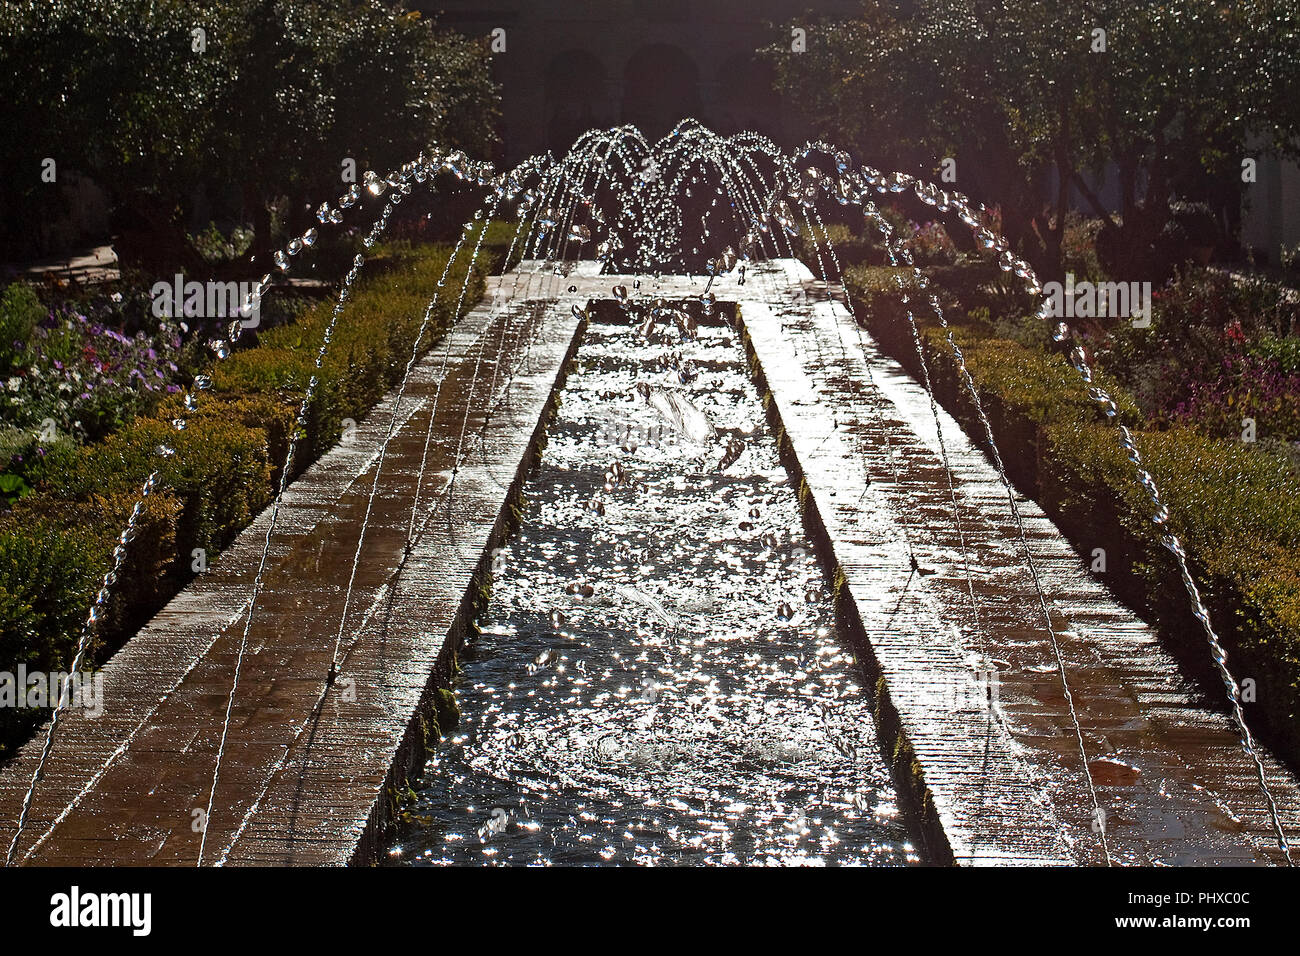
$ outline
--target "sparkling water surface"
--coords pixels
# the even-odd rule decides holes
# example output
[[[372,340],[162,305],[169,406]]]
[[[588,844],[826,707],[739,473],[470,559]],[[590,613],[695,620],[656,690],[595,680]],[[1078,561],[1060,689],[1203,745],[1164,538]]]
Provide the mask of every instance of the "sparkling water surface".
[[[478,635],[464,648],[456,694],[463,718],[437,748],[403,808],[390,862],[412,864],[900,865],[918,860],[900,816],[853,654],[835,626],[827,581],[802,530],[796,492],[781,464],[734,331],[726,325],[620,313],[617,321],[592,321],[568,378],[540,465],[527,483],[523,526],[495,558],[493,592]]]

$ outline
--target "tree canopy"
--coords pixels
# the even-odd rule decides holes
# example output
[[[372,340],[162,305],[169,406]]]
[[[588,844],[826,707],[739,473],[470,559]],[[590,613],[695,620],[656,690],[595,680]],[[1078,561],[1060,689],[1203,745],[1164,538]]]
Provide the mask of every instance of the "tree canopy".
[[[434,143],[484,153],[495,143],[496,94],[483,45],[437,29],[420,15],[379,0],[19,0],[0,9],[0,72],[9,88],[0,92],[0,156],[9,173],[3,199],[9,247],[19,247],[55,192],[39,179],[44,157],[90,176],[110,190],[117,208],[176,236],[197,189],[213,194],[243,193],[245,213],[254,218],[260,245],[270,241],[269,204],[278,197],[332,196],[338,190],[342,160],[354,159],[358,170],[392,168]]]
[[[1178,0],[1136,4],[1128,0],[866,0],[858,18],[811,31],[807,54],[791,55],[772,50],[782,89],[809,118],[815,134],[853,148],[873,161],[935,176],[944,157],[956,158],[962,191],[1001,203],[1007,232],[1029,259],[1050,275],[1059,273],[1064,213],[1076,188],[1093,211],[1110,220],[1112,259],[1145,269],[1154,235],[1167,223],[1174,194],[1200,199],[1239,197],[1241,159],[1257,146],[1295,153],[1300,122],[1294,96],[1282,91],[1300,89],[1300,4],[1295,0]],[[1122,203],[1112,218],[1085,181],[1084,172],[1115,175]]]

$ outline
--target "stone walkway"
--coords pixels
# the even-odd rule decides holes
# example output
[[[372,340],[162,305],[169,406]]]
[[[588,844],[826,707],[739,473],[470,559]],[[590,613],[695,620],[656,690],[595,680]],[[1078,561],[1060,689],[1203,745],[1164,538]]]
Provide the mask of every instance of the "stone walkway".
[[[283,507],[242,670],[203,862],[334,865],[374,859],[391,790],[424,758],[423,722],[433,713],[437,685],[468,616],[475,579],[503,530],[506,505],[543,428],[543,413],[582,334],[571,308],[625,285],[633,298],[699,296],[706,280],[674,275],[658,280],[596,275],[594,263],[579,263],[565,275],[533,262],[489,280],[486,298],[452,331],[415,547],[404,561],[407,522],[442,362],[441,343],[419,365],[396,417],[343,638],[341,672],[332,686],[326,680],[378,453],[397,399],[391,394],[361,425],[354,441],[327,454],[292,485]],[[931,861],[981,864],[1104,863],[1083,764],[1036,592],[1028,576],[1004,489],[988,462],[942,409],[937,413],[953,470],[951,493],[925,391],[880,352],[801,264],[782,260],[753,268],[743,286],[729,275],[711,288],[719,301],[737,302],[756,370],[771,392],[770,416],[781,431],[791,469],[805,481],[804,512],[833,573],[842,574],[840,606],[873,684],[880,735]],[[97,720],[74,712],[62,728],[20,846],[25,864],[196,864],[200,839],[194,815],[205,808],[251,587],[270,519],[268,511],[103,668],[107,707]],[[1277,863],[1262,795],[1226,717],[1202,705],[1151,632],[1086,573],[1071,548],[1033,501],[1019,500],[1083,734],[1111,856],[1122,864]],[[31,742],[0,775],[0,841],[8,845],[43,737]],[[1300,840],[1297,781],[1269,758],[1268,771],[1293,840]],[[461,434],[469,454],[446,495]],[[505,347],[497,389],[489,395],[498,343]],[[956,495],[963,534],[956,533],[950,493]]]
[[[741,302],[741,315],[798,465],[808,483],[810,505],[845,576],[853,614],[860,618],[870,670],[884,683],[883,718],[897,722],[924,805],[951,857],[960,863],[1104,862],[1076,736],[1037,595],[1023,558],[1006,491],[992,465],[941,408],[937,413],[952,469],[963,533],[958,535],[934,417],[924,390],[874,344],[801,264],[782,260],[759,268],[753,280],[768,294]],[[1113,861],[1126,864],[1202,865],[1280,862],[1256,774],[1225,715],[1205,707],[1150,628],[1117,603],[1085,570],[1069,544],[1035,503],[1017,495],[1029,546],[1040,575],[1079,719]],[[1270,758],[1267,768],[1293,843],[1300,841],[1300,792],[1295,779]],[[911,570],[908,541],[921,571]]]
[[[205,850],[204,863],[337,864],[366,860],[376,852],[387,791],[424,757],[420,721],[433,712],[435,677],[465,620],[474,576],[501,526],[510,488],[520,481],[544,411],[575,342],[579,323],[568,308],[524,303],[474,309],[452,332],[419,518],[425,529],[407,560],[402,561],[411,506],[444,351],[440,342],[417,367],[397,414],[398,428],[388,448],[343,639],[341,671],[333,687],[326,684],[349,575],[381,445],[397,398],[392,394],[371,412],[351,440],[323,457],[292,485],[282,507],[241,673]],[[62,726],[19,848],[23,863],[69,865],[195,865],[199,855],[197,815],[206,806],[247,605],[270,519],[269,508],[192,585],[174,599],[104,667],[106,711],[96,719],[72,710]],[[41,733],[0,774],[0,839],[7,848],[45,735]],[[467,406],[466,453],[452,493],[445,496]],[[483,429],[497,347],[505,346],[494,401],[500,406]]]

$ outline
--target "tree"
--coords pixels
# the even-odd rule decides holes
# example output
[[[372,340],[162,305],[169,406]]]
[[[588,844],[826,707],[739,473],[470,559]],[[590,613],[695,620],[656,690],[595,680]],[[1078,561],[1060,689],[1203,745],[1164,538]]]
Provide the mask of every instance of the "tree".
[[[40,0],[23,0],[0,13],[0,66],[14,86],[0,96],[0,119],[8,128],[35,131],[5,148],[19,176],[4,202],[21,206],[36,197],[34,165],[55,146],[66,151],[71,163],[111,189],[121,223],[146,237],[128,252],[152,266],[187,258],[182,226],[199,190],[243,195],[245,213],[254,220],[257,250],[264,259],[273,242],[271,206],[287,196],[291,229],[303,223],[307,198],[338,196],[342,159],[354,159],[358,169],[388,170],[435,144],[482,152],[493,144],[496,91],[489,77],[486,49],[382,0]]]
[[[201,153],[192,147],[204,138],[203,124],[221,80],[190,55],[192,21],[176,3],[149,4],[141,0],[23,0],[0,8],[0,72],[6,87],[0,91],[0,147],[7,176],[0,198],[5,214],[7,246],[12,254],[31,247],[30,238],[42,218],[58,214],[62,191],[58,187],[70,170],[92,175],[111,190],[116,200],[158,226],[176,231],[168,204],[178,201],[181,183],[194,182]],[[52,184],[41,179],[45,159],[54,159],[57,178]]]
[[[240,183],[248,207],[257,213],[258,253],[265,255],[270,246],[270,205],[277,197],[288,196],[290,230],[301,231],[308,197],[332,197],[341,192],[340,165],[345,158],[355,160],[357,169],[390,170],[435,144],[483,153],[493,146],[496,91],[489,78],[484,47],[450,33],[437,33],[416,13],[397,13],[377,0],[363,0],[340,12],[335,3],[274,0],[225,0],[223,15],[212,17],[217,39],[215,54],[230,77],[227,106],[232,120],[222,148],[231,162],[230,181]]]
[[[1230,174],[1251,134],[1262,133],[1275,151],[1296,150],[1296,105],[1280,91],[1300,84],[1297,0],[1223,2],[1191,0],[1136,4],[1124,0],[867,0],[861,16],[845,24],[824,24],[806,55],[774,57],[784,93],[810,109],[817,134],[931,176],[944,156],[958,157],[963,191],[1000,203],[1008,236],[1046,277],[1059,277],[1065,213],[1076,190],[1093,211],[1108,220],[1107,244],[1113,267],[1147,272],[1159,267],[1154,242],[1170,216],[1171,191],[1195,179],[1240,185]],[[1106,210],[1082,174],[1103,174],[1113,164],[1122,200],[1117,217]]]

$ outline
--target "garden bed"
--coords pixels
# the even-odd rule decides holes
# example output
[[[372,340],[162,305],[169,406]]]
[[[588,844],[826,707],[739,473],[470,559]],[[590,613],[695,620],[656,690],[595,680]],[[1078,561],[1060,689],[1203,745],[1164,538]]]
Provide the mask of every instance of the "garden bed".
[[[151,412],[131,418],[100,441],[84,444],[58,442],[24,466],[23,477],[31,489],[0,517],[0,671],[57,671],[67,666],[118,539],[151,469],[161,469],[160,490],[148,497],[124,566],[108,602],[97,633],[93,661],[101,663],[237,536],[272,499],[293,427],[333,305],[333,300],[316,303],[291,323],[261,332],[256,346],[237,352],[211,369],[212,389],[199,393],[198,410],[186,414],[180,392],[162,399]],[[292,466],[295,476],[341,439],[344,419],[360,419],[401,378],[428,301],[436,297],[431,334],[425,336],[426,349],[451,320],[465,275],[464,254],[441,289],[437,285],[450,251],[447,246],[397,244],[374,250],[374,266],[392,265],[364,278],[353,291],[335,331]],[[0,709],[0,761],[44,720],[49,711],[38,708]],[[466,308],[482,296],[482,271],[500,256],[495,250],[484,256],[465,296]],[[171,426],[175,418],[188,418],[184,431]],[[155,449],[168,445],[175,453],[162,458]]]
[[[1102,373],[1100,382],[1117,400],[1120,420],[1132,428],[1143,458],[1172,513],[1171,528],[1180,535],[1234,673],[1254,695],[1245,705],[1248,721],[1293,766],[1300,766],[1300,480],[1286,453],[1210,435],[1191,425],[1140,427],[1146,420],[1132,395]],[[1160,530],[1150,521],[1150,503],[1120,445],[1114,426],[1105,422],[1074,369],[1061,356],[1032,344],[1033,330],[1013,336],[989,322],[975,320],[953,328],[991,422],[996,441],[1016,486],[1041,504],[1091,567],[1098,547],[1106,551],[1104,583],[1158,629],[1186,672],[1200,682],[1210,700],[1222,705],[1224,695],[1174,561],[1160,541]],[[882,348],[920,378],[916,351],[891,269],[865,268],[850,271],[846,281],[858,314]],[[978,445],[986,442],[945,334],[932,316],[918,318],[936,398],[960,421]]]

